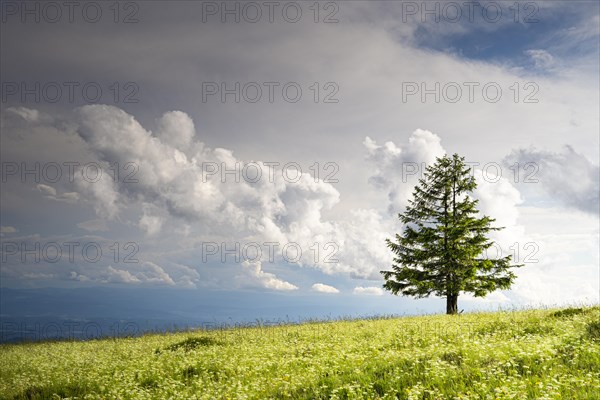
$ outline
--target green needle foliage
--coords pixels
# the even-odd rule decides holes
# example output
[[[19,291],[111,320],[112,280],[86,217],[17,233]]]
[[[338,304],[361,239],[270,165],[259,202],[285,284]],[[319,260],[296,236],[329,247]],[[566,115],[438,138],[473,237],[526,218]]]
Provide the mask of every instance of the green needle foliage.
[[[437,159],[435,164],[427,167],[424,176],[414,190],[413,195],[405,212],[398,215],[405,226],[403,235],[396,234],[396,241],[386,240],[389,247],[395,256],[391,271],[381,271],[386,281],[383,287],[393,293],[421,298],[433,295],[447,298],[447,314],[456,314],[458,310],[458,297],[461,292],[469,292],[480,298],[498,289],[509,289],[516,276],[510,269],[521,265],[511,264],[511,255],[491,260],[485,256],[486,250],[494,244],[487,236],[488,232],[503,229],[490,226],[495,220],[487,216],[479,217],[477,207],[478,200],[468,196],[477,186],[469,167],[465,164],[464,157],[455,154]]]

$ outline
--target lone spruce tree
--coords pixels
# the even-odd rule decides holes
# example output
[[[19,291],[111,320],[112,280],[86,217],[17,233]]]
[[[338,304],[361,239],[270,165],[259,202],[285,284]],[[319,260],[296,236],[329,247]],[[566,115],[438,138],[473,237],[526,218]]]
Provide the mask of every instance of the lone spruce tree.
[[[486,250],[494,243],[487,238],[488,232],[503,229],[490,226],[495,220],[487,216],[478,217],[477,201],[468,195],[478,186],[463,158],[455,154],[437,159],[435,164],[427,167],[424,176],[414,190],[413,197],[404,213],[398,214],[405,227],[402,235],[396,234],[396,241],[385,240],[395,256],[391,271],[381,271],[386,281],[383,287],[393,293],[423,298],[433,294],[447,299],[446,314],[456,314],[458,310],[458,297],[461,292],[473,293],[477,298],[499,289],[509,289],[516,275],[509,269],[523,265],[511,265],[511,255],[495,259],[484,257]]]

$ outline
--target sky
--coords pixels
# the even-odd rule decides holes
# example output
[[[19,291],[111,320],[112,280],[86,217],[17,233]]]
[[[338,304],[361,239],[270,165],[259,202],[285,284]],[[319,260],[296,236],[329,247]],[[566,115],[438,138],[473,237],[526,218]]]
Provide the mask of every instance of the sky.
[[[442,300],[399,298],[383,291],[380,271],[391,267],[392,255],[384,242],[403,229],[397,217],[405,208],[424,167],[445,154],[459,153],[472,165],[480,211],[505,229],[493,234],[494,252],[524,264],[511,290],[494,292],[482,300],[461,294],[458,307],[469,310],[589,303],[600,301],[599,232],[599,3],[594,1],[478,2],[335,1],[331,2],[202,2],[184,1],[84,2],[72,7],[62,3],[2,2],[1,45],[1,247],[0,287],[3,292],[2,318],[24,316],[23,292],[32,304],[48,304],[47,290],[68,291],[72,303],[51,308],[59,316],[79,305],[79,316],[95,317],[81,293],[99,293],[92,302],[108,301],[133,319],[136,308],[162,289],[180,300],[167,303],[171,313],[198,300],[195,313],[222,320],[277,317],[292,309],[297,317],[390,313],[407,314],[444,311]],[[110,293],[136,293],[129,301]],[[247,303],[243,312],[230,311],[239,302]],[[280,311],[269,314],[269,304],[281,304]]]

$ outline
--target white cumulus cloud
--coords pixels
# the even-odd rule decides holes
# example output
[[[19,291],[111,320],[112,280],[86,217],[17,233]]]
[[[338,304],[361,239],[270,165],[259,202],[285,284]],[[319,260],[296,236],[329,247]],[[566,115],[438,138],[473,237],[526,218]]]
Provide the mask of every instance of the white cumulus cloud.
[[[335,294],[339,293],[338,289],[332,286],[320,283],[314,283],[311,288],[312,290],[317,292]]]
[[[240,278],[243,285],[257,285],[261,287],[278,291],[288,291],[297,290],[298,287],[290,283],[277,278],[274,274],[262,271],[261,262],[253,262],[246,261],[242,262],[243,274]]]
[[[353,293],[359,295],[365,295],[382,296],[384,293],[383,289],[378,287],[365,287],[359,286],[354,288]]]

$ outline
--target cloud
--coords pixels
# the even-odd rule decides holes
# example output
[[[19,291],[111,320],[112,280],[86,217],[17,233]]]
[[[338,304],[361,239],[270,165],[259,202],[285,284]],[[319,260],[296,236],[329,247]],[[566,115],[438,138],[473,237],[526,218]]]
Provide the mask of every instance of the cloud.
[[[26,272],[24,273],[23,273],[22,277],[26,279],[39,280],[49,280],[57,277],[56,276],[56,275],[51,273],[47,274],[43,273],[34,273]]]
[[[36,234],[17,237],[13,237],[6,247],[5,261],[0,271],[1,277],[18,278],[29,278],[45,275],[57,280],[73,280],[100,283],[122,283],[148,285],[160,285],[192,287],[198,278],[198,273],[192,269],[179,264],[165,263],[166,267],[153,260],[161,257],[144,250],[144,245],[130,240],[119,242],[120,238],[115,236],[108,238],[92,235],[77,236],[67,235],[44,236]],[[30,250],[26,257],[22,258],[17,250],[21,245]],[[97,221],[91,221],[95,228]]]
[[[38,190],[47,196],[53,198],[55,198],[57,194],[56,189],[53,188],[53,187],[43,184],[38,184],[36,187]]]
[[[597,264],[576,265],[566,264],[554,265],[543,270],[533,268],[521,271],[511,291],[516,302],[523,304],[547,305],[556,306],[578,303],[597,304],[600,300],[598,282],[600,278]]]
[[[94,220],[90,220],[82,222],[77,224],[78,227],[91,232],[103,232],[108,231],[108,227],[105,220],[99,219],[92,219]]]
[[[553,56],[547,51],[542,49],[531,49],[523,52],[531,58],[534,63],[535,67],[541,69],[546,69],[550,68],[555,64],[555,60]]]
[[[200,274],[193,268],[187,265],[176,263],[170,262],[168,268],[169,274],[173,279],[178,286],[190,288],[197,288],[197,283],[200,279]]]
[[[152,262],[146,261],[138,264],[134,264],[126,270],[109,266],[100,274],[100,281],[106,283],[151,284],[174,286],[176,284],[171,277],[159,266]]]
[[[589,214],[573,209],[561,207],[545,207],[521,206],[520,219],[529,231],[528,242],[516,242],[506,254],[516,255],[519,262],[526,264],[516,271],[518,277],[510,292],[505,293],[514,301],[523,304],[539,304],[556,305],[577,302],[600,302],[600,275],[598,250],[600,243],[597,218],[590,218]]]
[[[382,296],[384,293],[383,289],[378,287],[363,287],[359,286],[354,288],[353,293],[359,295],[365,295]]]
[[[486,215],[496,220],[491,225],[495,227],[502,227],[503,229],[499,231],[491,231],[488,236],[501,246],[505,250],[516,241],[524,241],[525,230],[523,225],[519,223],[519,207],[523,202],[521,194],[517,188],[515,188],[509,179],[505,177],[492,174],[490,169],[482,170],[475,167],[474,171],[477,187],[472,196],[480,200],[477,207],[481,215]]]
[[[292,263],[317,268],[327,274],[339,274],[361,279],[382,279],[379,271],[391,265],[392,257],[384,241],[402,229],[395,215],[405,206],[424,167],[445,153],[440,137],[430,131],[416,129],[401,146],[389,141],[381,146],[367,136],[364,142],[367,162],[374,169],[368,181],[388,199],[387,210],[385,200],[372,208],[349,209],[338,219],[325,219],[323,213],[334,208],[340,202],[340,194],[332,185],[303,172],[296,180],[285,179],[283,173],[257,160],[254,165],[262,170],[263,177],[258,183],[210,172],[205,166],[234,170],[248,164],[236,157],[231,150],[221,148],[211,149],[195,139],[194,123],[185,113],[172,111],[159,118],[157,134],[147,131],[130,115],[115,107],[97,105],[82,107],[76,110],[78,126],[76,130],[85,142],[88,151],[96,156],[96,163],[110,165],[135,165],[134,183],[115,178],[106,172],[99,180],[77,178],[75,185],[85,200],[91,203],[100,218],[113,219],[129,209],[142,209],[142,215],[137,217],[137,225],[147,236],[163,240],[167,234],[175,247],[188,250],[187,257],[201,258],[197,250],[204,240],[219,241],[231,246],[235,244],[274,242],[281,248],[289,244],[299,245],[301,256]],[[501,209],[513,207],[515,193],[501,183],[485,189],[482,204],[497,204],[487,208],[497,215]],[[287,261],[278,252],[275,262]],[[46,192],[56,192],[52,187],[40,187]],[[509,210],[502,214],[514,218],[514,212]],[[265,262],[266,254],[257,261]]]
[[[565,146],[561,152],[551,152],[532,148],[515,150],[504,159],[504,165],[511,166],[517,164],[522,174],[519,187],[532,197],[533,202],[543,194],[543,201],[552,204],[559,204],[588,213],[599,214],[600,179],[599,166],[593,163],[585,156],[576,152],[571,146]]]
[[[70,203],[75,203],[80,198],[78,193],[76,192],[65,192],[67,193],[62,193],[56,200],[63,201]]]
[[[341,233],[340,247],[334,255],[341,261],[332,265],[331,269],[324,268],[325,272],[339,271],[354,278],[369,279],[382,279],[379,271],[392,264],[392,254],[385,244],[385,240],[401,230],[401,226],[396,217],[373,209],[350,210],[347,220],[340,223],[339,229]],[[345,269],[345,265],[351,266]]]
[[[231,150],[221,148],[207,149],[202,142],[194,141],[193,122],[185,113],[171,111],[159,119],[160,130],[157,136],[146,130],[131,116],[114,106],[84,106],[77,110],[80,125],[78,131],[92,153],[96,154],[100,162],[137,165],[135,184],[109,179],[103,182],[79,182],[87,198],[94,203],[99,216],[111,218],[129,206],[142,207],[143,213],[137,225],[149,235],[158,235],[162,230],[181,231],[182,223],[191,224],[186,237],[194,229],[212,238],[221,237],[228,243],[275,242],[281,247],[291,243],[300,246],[301,256],[296,262],[301,265],[315,266],[329,274],[344,273],[364,277],[376,277],[383,261],[387,264],[389,257],[383,256],[385,223],[374,210],[357,211],[353,216],[360,220],[339,222],[323,220],[323,212],[333,208],[339,201],[339,192],[330,184],[307,173],[291,178],[261,161],[254,162],[254,168],[263,172],[259,182],[220,173],[212,173],[208,166],[222,170],[241,170],[247,163],[236,158]],[[417,133],[410,141],[414,154],[424,152],[434,136]],[[317,241],[321,257],[315,257],[311,251]],[[174,141],[175,132],[179,126],[185,132]]]
[[[40,122],[47,122],[51,121],[51,117],[47,114],[41,112],[35,109],[31,109],[26,107],[18,106],[20,107],[7,107],[6,112],[10,115],[18,116],[28,123],[34,124]]]
[[[266,249],[258,260],[216,270],[200,263],[202,242],[211,241],[231,248],[236,244],[275,242],[279,245],[273,261],[276,271],[289,264],[315,269],[327,274],[350,278],[381,280],[380,270],[389,269],[393,256],[384,241],[403,229],[395,214],[405,206],[424,167],[446,152],[439,135],[424,129],[415,130],[402,141],[389,140],[381,144],[368,137],[357,147],[366,153],[366,163],[355,162],[357,168],[364,171],[365,185],[352,178],[360,192],[367,192],[370,200],[366,207],[351,207],[340,203],[341,195],[335,186],[304,172],[296,182],[284,179],[280,169],[270,167],[262,161],[253,161],[262,169],[263,179],[255,183],[240,179],[236,182],[231,174],[225,181],[220,173],[207,174],[206,165],[236,169],[250,163],[236,156],[232,150],[223,148],[210,149],[201,142],[190,117],[180,112],[169,112],[159,118],[154,131],[144,128],[134,117],[115,107],[107,106],[87,106],[76,110],[76,118],[64,126],[77,126],[62,133],[69,140],[81,144],[81,152],[103,167],[131,163],[135,166],[134,183],[115,178],[106,172],[100,180],[84,179],[79,172],[72,187],[40,184],[37,190],[45,196],[59,198],[67,193],[79,193],[80,205],[90,204],[98,218],[76,224],[90,231],[105,231],[109,219],[112,227],[122,225],[131,241],[131,228],[140,235],[140,265],[111,264],[95,269],[79,268],[72,277],[73,266],[56,272],[55,278],[148,285],[175,285],[181,287],[195,287],[202,285],[218,288],[231,287],[229,271],[234,271],[234,286],[284,291],[298,290],[301,284],[288,282],[274,273],[263,271],[268,255]],[[526,237],[521,209],[531,199],[524,195],[525,186],[512,184],[510,173],[497,178],[475,167],[478,188],[475,193],[481,212],[497,219],[495,225],[507,228],[493,235],[507,255],[512,253],[511,247],[517,240],[520,247],[532,240],[530,232]],[[294,242],[302,248],[302,257],[289,262],[282,257],[282,246]],[[353,292],[359,294],[384,294],[380,287],[356,287]],[[8,268],[2,273],[34,274],[40,272],[33,268]],[[555,259],[572,264],[574,260],[557,253]],[[525,285],[522,290],[521,299],[530,299]],[[539,271],[531,272],[531,282],[537,282]],[[325,288],[309,284],[312,291]],[[578,165],[570,173],[581,170]],[[541,179],[541,168],[536,177]]]
[[[375,172],[369,177],[369,181],[375,188],[386,191],[388,195],[390,214],[396,214],[404,209],[418,180],[425,166],[434,163],[437,157],[441,157],[446,153],[442,146],[440,137],[427,130],[417,129],[410,136],[407,144],[401,147],[390,141],[383,145],[379,145],[369,137],[366,137],[363,143],[367,151],[367,161],[373,165]]]
[[[144,204],[142,208],[143,210],[143,214],[139,222],[139,227],[145,231],[149,235],[155,235],[159,233],[164,221],[160,216],[152,215],[152,206],[148,204]]]
[[[336,294],[340,292],[338,289],[332,286],[320,283],[314,283],[311,288],[312,290],[317,292],[324,293]]]
[[[12,226],[0,226],[0,233],[3,234],[15,233],[19,231],[14,227]]]
[[[142,210],[135,223],[147,236],[162,239],[161,243],[166,247],[165,236],[180,250],[197,251],[203,240],[221,240],[227,243],[276,242],[280,249],[288,244],[301,246],[300,258],[293,262],[303,266],[314,266],[329,274],[341,273],[364,277],[375,277],[382,261],[388,262],[379,249],[383,242],[384,222],[375,210],[359,210],[353,215],[358,221],[336,221],[323,219],[323,213],[339,203],[340,194],[332,185],[305,172],[294,178],[260,161],[253,162],[254,168],[260,169],[262,177],[257,183],[229,175],[225,180],[220,172],[209,174],[206,165],[220,169],[238,170],[249,164],[237,158],[231,150],[221,148],[209,149],[201,142],[195,141],[194,122],[183,112],[169,112],[159,119],[157,135],[145,129],[130,115],[115,107],[96,105],[75,109],[76,131],[85,149],[81,152],[93,157],[86,163],[96,163],[103,171],[98,174],[86,174],[83,167],[76,169],[72,186],[77,191],[60,194],[56,187],[39,183],[37,190],[56,201],[81,199],[83,204],[90,204],[99,218],[86,222],[80,222],[78,226],[91,231],[105,230],[107,220],[130,221],[133,210]],[[122,172],[117,178],[109,172],[116,166],[132,166],[133,179],[125,179]],[[316,241],[319,253],[317,257],[312,252]],[[275,262],[283,261],[280,251]],[[179,127],[185,132],[177,137]],[[188,239],[181,241],[175,239],[182,236]]]
[[[71,271],[70,275],[70,279],[73,280],[81,282],[87,282],[92,280],[87,276],[74,271]]]
[[[138,277],[141,281],[149,283],[157,283],[171,285],[175,285],[175,283],[168,273],[165,272],[163,268],[152,262],[146,261],[140,264],[139,272],[136,273],[136,277]]]
[[[119,212],[119,206],[120,196],[114,179],[105,173],[100,174],[97,179],[87,179],[80,174],[76,173],[75,185],[79,193],[92,203],[97,215],[110,220],[116,218]]]
[[[193,121],[187,114],[180,111],[172,111],[164,114],[158,121],[158,125],[157,136],[162,142],[167,144],[182,151],[186,151],[191,143],[195,135],[195,127]]]
[[[42,184],[37,184],[36,187],[37,190],[44,194],[44,197],[57,201],[61,201],[73,204],[79,199],[79,194],[76,192],[67,192],[60,194],[58,194],[56,189],[48,185]]]
[[[257,285],[257,286],[278,291],[288,291],[297,290],[298,287],[290,283],[277,278],[274,274],[265,272],[262,269],[260,262],[254,262],[244,261],[242,264],[243,274],[240,278],[244,286],[249,285]]]
[[[102,282],[107,283],[125,283],[129,284],[134,283],[136,284],[141,282],[140,279],[135,276],[127,270],[117,269],[111,266],[107,266],[109,267],[104,271],[103,276]],[[82,279],[90,280],[88,277]],[[76,279],[79,275],[75,275]]]

